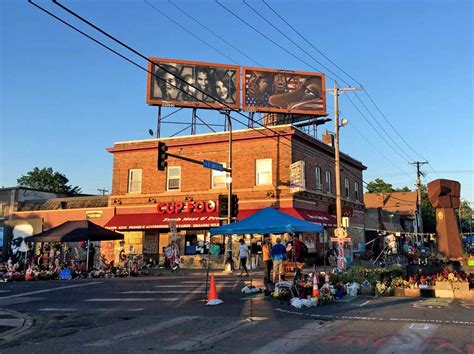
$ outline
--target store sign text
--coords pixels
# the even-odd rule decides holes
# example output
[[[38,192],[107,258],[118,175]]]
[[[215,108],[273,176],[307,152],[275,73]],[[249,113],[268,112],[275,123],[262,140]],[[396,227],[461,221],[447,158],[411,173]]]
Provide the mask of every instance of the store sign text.
[[[197,201],[175,202],[159,202],[157,205],[157,210],[158,214],[169,214],[190,213],[213,212],[217,210],[216,202],[212,200],[206,201]]]

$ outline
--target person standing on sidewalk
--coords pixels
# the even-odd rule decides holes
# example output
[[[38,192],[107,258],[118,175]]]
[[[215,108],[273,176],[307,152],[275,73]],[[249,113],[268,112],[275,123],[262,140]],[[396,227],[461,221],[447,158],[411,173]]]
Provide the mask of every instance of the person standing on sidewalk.
[[[271,242],[271,238],[267,237],[264,242],[263,246],[262,247],[262,256],[265,266],[264,280],[268,283],[271,279],[271,272],[273,264],[271,256],[271,249],[272,247]]]
[[[273,282],[276,283],[277,279],[281,282],[281,276],[283,273],[283,261],[287,259],[287,255],[286,248],[285,246],[281,244],[281,240],[282,239],[278,238],[276,240],[276,244],[272,247],[271,256],[272,254],[273,266]]]
[[[239,255],[241,266],[241,272],[239,276],[243,276],[242,275],[244,271],[246,272],[246,276],[250,276],[246,265],[247,264],[247,260],[249,253],[249,249],[247,245],[245,243],[244,239],[240,239],[239,244],[240,242],[239,249]]]

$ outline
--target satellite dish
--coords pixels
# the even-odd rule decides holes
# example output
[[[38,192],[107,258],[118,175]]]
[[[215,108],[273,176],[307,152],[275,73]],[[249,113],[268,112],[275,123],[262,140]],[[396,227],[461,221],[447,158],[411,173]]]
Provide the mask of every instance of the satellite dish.
[[[152,129],[149,129],[148,131],[149,135],[153,137],[154,135],[154,133]]]

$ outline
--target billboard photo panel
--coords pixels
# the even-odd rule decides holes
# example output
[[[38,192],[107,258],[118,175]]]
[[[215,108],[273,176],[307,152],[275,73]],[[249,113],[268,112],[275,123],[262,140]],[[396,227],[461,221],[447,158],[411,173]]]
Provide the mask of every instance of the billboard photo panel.
[[[275,113],[282,113],[301,114],[319,116],[327,115],[326,108],[325,75],[321,73],[301,72],[259,68],[243,67],[243,109],[247,111]]]
[[[157,58],[149,58],[153,63],[149,63],[148,67],[147,104],[152,105],[160,105],[182,107],[210,108],[221,109],[227,106],[233,109],[240,109],[240,67],[233,65]],[[202,91],[197,90],[196,87]],[[151,71],[154,75],[150,74]]]

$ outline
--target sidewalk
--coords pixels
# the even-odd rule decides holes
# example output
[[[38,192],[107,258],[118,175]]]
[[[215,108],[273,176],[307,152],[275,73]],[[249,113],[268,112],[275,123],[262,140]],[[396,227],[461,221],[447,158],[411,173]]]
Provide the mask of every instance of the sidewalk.
[[[190,276],[201,275],[205,276],[207,273],[207,269],[180,269],[177,271],[171,271],[170,269],[161,269],[149,269],[149,276]],[[240,270],[236,270],[233,272],[225,272],[222,268],[218,269],[209,269],[209,274],[213,274],[219,276],[236,276],[240,274]],[[250,272],[255,276],[263,276],[263,269],[258,270],[254,270]]]

